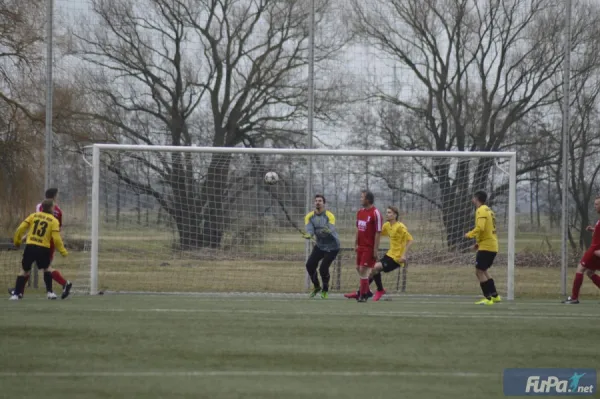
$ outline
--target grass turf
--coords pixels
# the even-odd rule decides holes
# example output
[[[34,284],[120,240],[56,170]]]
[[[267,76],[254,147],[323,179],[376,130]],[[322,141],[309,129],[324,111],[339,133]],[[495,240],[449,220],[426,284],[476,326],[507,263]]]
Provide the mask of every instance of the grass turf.
[[[329,300],[240,298],[140,295],[128,296],[73,297],[66,301],[46,301],[32,294],[19,302],[2,301],[0,384],[4,397],[39,398],[288,398],[389,397],[462,399],[475,398],[502,398],[502,370],[507,367],[598,367],[596,351],[576,338],[596,336],[600,307],[597,300],[574,306],[561,305],[556,302],[524,301],[477,308],[471,300],[395,298],[389,302],[359,304],[354,301],[335,298]]]
[[[305,270],[303,263],[299,261],[212,260],[156,258],[150,259],[135,254],[102,252],[99,258],[99,289],[111,291],[180,292],[264,292],[295,293],[304,292]],[[479,293],[479,286],[474,275],[473,265],[450,266],[442,264],[408,266],[406,293],[414,295],[474,295]],[[546,298],[558,299],[560,291],[560,269],[545,267],[520,267],[515,269],[515,298]],[[73,251],[68,258],[57,257],[54,264],[66,278],[74,281],[76,289],[84,287],[89,276],[89,253]],[[331,268],[332,279],[331,286],[333,292],[344,292],[356,289],[357,279],[352,257],[345,253],[340,264]],[[13,287],[16,275],[20,270],[21,251],[0,251],[0,287]],[[506,267],[494,266],[490,271],[496,282],[497,289],[502,293],[506,292]],[[584,299],[600,298],[600,291],[586,277],[581,294]],[[383,275],[385,288],[395,292],[397,285],[397,271]],[[39,290],[27,288],[27,293],[42,292],[44,285],[40,275]],[[568,291],[574,274],[574,267],[568,271]]]

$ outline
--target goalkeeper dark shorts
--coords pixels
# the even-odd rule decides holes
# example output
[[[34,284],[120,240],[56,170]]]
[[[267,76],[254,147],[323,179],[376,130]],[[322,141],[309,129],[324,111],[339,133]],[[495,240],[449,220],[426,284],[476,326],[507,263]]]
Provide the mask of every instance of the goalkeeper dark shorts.
[[[38,269],[46,270],[50,266],[51,260],[51,248],[42,247],[37,245],[27,244],[25,248],[22,259],[22,269],[27,272],[31,270],[33,263],[36,263]]]
[[[392,258],[387,255],[385,255],[380,261],[382,265],[383,269],[381,270],[385,273],[388,273],[401,267],[401,265]]]
[[[476,269],[484,271],[488,270],[492,265],[494,261],[497,254],[498,253],[490,251],[486,251],[480,250],[482,251],[477,251],[476,256],[476,263],[475,265]]]

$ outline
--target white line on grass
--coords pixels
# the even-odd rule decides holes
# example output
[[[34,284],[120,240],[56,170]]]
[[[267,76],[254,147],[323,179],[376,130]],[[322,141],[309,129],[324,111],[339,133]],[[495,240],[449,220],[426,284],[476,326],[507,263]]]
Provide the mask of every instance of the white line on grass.
[[[118,312],[125,313],[129,312],[134,313],[215,313],[220,314],[224,313],[247,314],[280,315],[290,316],[294,315],[299,316],[330,316],[349,317],[364,316],[379,317],[402,318],[450,318],[473,319],[515,319],[538,320],[560,319],[563,320],[581,320],[597,318],[599,314],[564,314],[554,313],[542,314],[518,313],[508,313],[504,314],[484,313],[480,311],[473,313],[452,312],[406,311],[379,311],[370,309],[365,311],[352,312],[344,311],[324,311],[321,309],[311,309],[306,311],[302,311],[287,309],[283,310],[263,309],[240,309],[222,308],[200,309],[168,308],[86,308],[76,309],[70,308],[70,312],[78,311],[85,312],[114,313]]]
[[[117,296],[126,295],[134,297],[168,297],[193,298],[198,300],[210,302],[215,301],[221,301],[225,299],[233,301],[256,302],[289,302],[308,299],[306,293],[258,293],[214,292],[193,293],[181,292],[133,292],[123,291],[118,292],[106,291],[107,296]],[[468,295],[404,294],[399,294],[391,293],[386,295],[390,299],[403,303],[451,305],[473,305],[473,301],[481,299],[481,297]],[[526,300],[504,301],[510,305],[536,305],[543,306],[554,305],[565,306],[561,303],[561,299],[551,300]],[[333,300],[347,300],[342,293],[330,293],[329,299]]]
[[[234,293],[185,293],[169,292],[165,293],[149,292],[106,292],[105,297],[117,298],[122,297],[155,298],[170,298],[187,301],[192,300],[202,302],[221,302],[225,301],[234,302],[281,302],[286,303],[301,302],[322,303],[322,300],[311,300],[307,298],[307,294],[288,294]],[[474,296],[423,295],[393,294],[388,294],[387,298],[396,304],[409,305],[421,305],[464,306],[473,307],[475,301],[482,298]],[[552,300],[527,300],[505,301],[499,306],[508,307],[506,306],[525,308],[532,306],[538,306],[547,307],[551,306],[566,307],[560,299]],[[352,302],[337,293],[331,293],[327,302]],[[78,296],[87,300],[95,300],[101,297],[93,297],[84,293]],[[28,297],[27,301],[47,301],[45,297]],[[584,305],[594,305],[598,304],[597,298],[585,302]],[[383,299],[383,303],[388,302]]]
[[[197,371],[106,371],[58,372],[37,372],[33,371],[17,372],[0,372],[0,377],[8,378],[13,377],[19,378],[30,377],[70,378],[83,377],[90,377],[94,378],[105,377],[140,377],[144,378],[149,377],[290,377],[294,378],[305,377],[403,377],[477,378],[500,376],[496,373],[464,372],[392,371],[323,371],[319,372],[305,371],[279,371],[259,370],[221,371],[199,370]]]

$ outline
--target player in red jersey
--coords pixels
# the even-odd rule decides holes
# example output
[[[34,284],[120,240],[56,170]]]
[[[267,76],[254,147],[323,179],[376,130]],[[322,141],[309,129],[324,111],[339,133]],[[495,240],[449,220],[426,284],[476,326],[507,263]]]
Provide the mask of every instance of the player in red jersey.
[[[375,265],[378,255],[382,225],[382,218],[380,212],[374,205],[374,194],[368,190],[361,191],[361,203],[362,207],[357,213],[357,227],[355,243],[355,249],[357,258],[356,265],[360,280],[359,294],[357,298],[358,302],[367,302],[369,295],[369,278],[371,271]],[[351,298],[356,296],[355,292],[344,296]]]
[[[592,241],[590,246],[582,257],[577,269],[573,283],[572,292],[571,296],[566,299],[563,303],[568,304],[579,304],[579,294],[583,281],[583,277],[584,273],[588,276],[597,287],[600,288],[600,276],[596,275],[596,271],[600,270],[600,220],[595,225],[595,227],[589,226],[585,229],[588,231],[593,231]],[[594,207],[597,213],[600,214],[600,196],[596,196],[594,203]]]
[[[63,299],[69,295],[72,283],[64,279],[60,272],[49,267],[45,272],[44,279],[50,281],[45,285],[51,289],[47,293],[47,299],[58,299],[51,288],[53,279],[63,287]],[[59,227],[62,228],[62,220],[63,212],[56,203],[58,196],[58,188],[48,188],[45,193],[45,199],[54,201],[54,207],[53,214],[56,219],[58,219]],[[54,256],[55,248],[53,241],[50,242],[50,262],[52,262]],[[42,212],[42,203],[39,203],[36,207],[36,212]],[[25,275],[25,284],[29,280],[29,275]],[[12,287],[9,291],[12,294],[14,290]]]

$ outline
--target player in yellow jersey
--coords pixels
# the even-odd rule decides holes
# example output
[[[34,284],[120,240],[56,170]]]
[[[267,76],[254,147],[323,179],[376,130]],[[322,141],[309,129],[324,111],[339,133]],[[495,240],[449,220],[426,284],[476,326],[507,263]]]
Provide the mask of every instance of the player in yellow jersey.
[[[68,252],[64,246],[60,233],[60,228],[58,219],[53,214],[54,204],[52,200],[47,199],[42,202],[41,207],[42,211],[31,214],[21,223],[15,234],[13,239],[14,245],[18,248],[21,244],[23,235],[27,232],[26,245],[23,255],[22,262],[22,272],[17,276],[15,288],[10,299],[15,300],[21,299],[24,293],[26,278],[30,272],[34,262],[38,268],[44,271],[44,280],[47,290],[47,295],[49,299],[57,299],[52,290],[52,282],[53,276],[64,281],[63,288],[62,299],[64,299],[69,295],[72,284],[64,279],[58,270],[55,270],[50,267],[51,259],[51,242],[63,256],[67,256]]]
[[[408,250],[413,243],[413,238],[404,224],[398,221],[399,217],[399,209],[393,206],[388,206],[386,213],[387,222],[382,227],[382,236],[388,236],[390,240],[390,247],[385,256],[376,264],[371,273],[370,281],[375,281],[378,291],[374,294],[373,301],[379,301],[386,292],[382,283],[381,272],[388,273],[401,267],[405,266],[406,259]]]
[[[486,205],[487,195],[484,191],[478,191],[473,195],[472,202],[477,207],[475,218],[475,228],[467,233],[464,237],[477,240],[473,248],[477,250],[476,257],[476,275],[479,281],[484,298],[476,304],[491,305],[502,300],[498,294],[493,279],[487,271],[492,265],[498,251],[498,241],[496,231],[496,222],[494,212]]]

